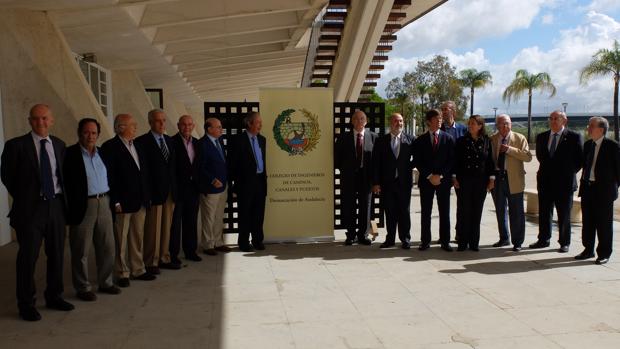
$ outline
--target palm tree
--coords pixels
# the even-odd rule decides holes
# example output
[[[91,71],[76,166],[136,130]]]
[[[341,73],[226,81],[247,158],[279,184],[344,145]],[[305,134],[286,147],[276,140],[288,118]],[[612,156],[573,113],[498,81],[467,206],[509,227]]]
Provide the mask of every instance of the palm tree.
[[[550,94],[549,98],[553,97],[556,93],[556,88],[551,81],[549,74],[545,72],[534,74],[530,74],[526,69],[521,69],[516,72],[515,78],[505,90],[502,97],[503,101],[510,104],[511,100],[517,102],[521,95],[527,92],[528,96],[528,131],[527,138],[528,142],[531,141],[531,124],[532,94],[533,90],[540,90],[541,94],[547,90]]]
[[[480,72],[472,68],[463,70],[459,74],[460,76],[459,81],[462,86],[470,88],[470,115],[474,115],[474,92],[475,88],[483,88],[487,85],[492,83],[492,76],[489,71],[480,71]]]
[[[618,141],[620,136],[619,131],[618,106],[619,91],[620,69],[620,45],[617,40],[614,40],[613,48],[611,50],[607,49],[600,49],[593,55],[592,60],[587,66],[582,69],[580,77],[580,82],[584,84],[593,77],[598,76],[603,76],[608,74],[612,75],[614,82],[614,97],[613,101],[614,119],[614,126],[615,140]]]
[[[420,99],[421,120],[422,130],[424,133],[425,127],[424,117],[425,111],[425,96],[431,92],[431,87],[428,85],[421,83],[420,83],[415,86],[416,93]]]

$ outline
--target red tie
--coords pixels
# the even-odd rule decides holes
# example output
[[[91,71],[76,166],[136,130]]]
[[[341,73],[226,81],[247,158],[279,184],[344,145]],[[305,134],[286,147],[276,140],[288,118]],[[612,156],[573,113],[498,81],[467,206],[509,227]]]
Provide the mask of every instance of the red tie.
[[[433,150],[436,151],[437,151],[438,147],[438,135],[436,131],[433,135],[434,135],[433,146]]]
[[[363,135],[360,133],[357,134],[356,149],[356,155],[358,163],[359,163],[360,167],[362,167],[363,146]]]

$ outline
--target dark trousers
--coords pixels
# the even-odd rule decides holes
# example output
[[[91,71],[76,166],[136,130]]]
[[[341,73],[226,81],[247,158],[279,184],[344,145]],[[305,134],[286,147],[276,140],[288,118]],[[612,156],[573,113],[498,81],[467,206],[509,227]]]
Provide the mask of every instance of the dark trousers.
[[[184,194],[182,198],[175,203],[175,207],[173,213],[171,228],[171,233],[169,251],[172,258],[177,258],[182,244],[185,257],[196,255],[197,245],[197,225],[199,202],[199,192],[192,190],[187,190]]]
[[[581,203],[582,211],[582,242],[586,252],[589,253],[594,253],[595,238],[597,235],[599,241],[596,251],[598,258],[609,258],[612,253],[613,231],[613,201],[607,200],[602,200],[594,194],[593,188],[582,183]]]
[[[257,174],[257,185],[244,191],[238,193],[237,197],[238,199],[239,218],[238,229],[238,246],[249,246],[250,233],[252,237],[252,243],[261,245],[264,239],[263,225],[265,209],[266,187],[266,179],[264,174]]]
[[[487,193],[487,178],[482,177],[464,177],[459,179],[460,188],[457,198],[457,229],[458,243],[459,247],[465,247],[476,248],[479,246],[480,234],[480,225],[483,208]]]
[[[53,301],[62,297],[63,289],[63,268],[65,233],[65,219],[64,204],[61,198],[57,198],[50,200],[40,200],[32,206],[32,219],[22,227],[16,227],[16,235],[19,246],[16,263],[16,284],[18,305],[19,309],[35,305],[36,288],[34,278],[35,268],[43,239],[47,261],[47,287],[44,294],[47,301]]]
[[[515,247],[521,247],[524,240],[525,232],[525,219],[523,197],[523,192],[511,194],[509,189],[508,178],[504,175],[499,175],[496,179],[494,188],[492,194],[496,210],[496,215],[498,224],[499,238],[502,242],[510,240]]]
[[[410,210],[411,192],[411,187],[403,188],[395,181],[394,185],[382,190],[382,204],[384,207],[386,218],[386,229],[387,231],[386,242],[395,243],[396,230],[398,227],[398,235],[401,242],[410,242],[411,238],[410,232],[411,226]]]
[[[421,244],[430,244],[431,240],[431,216],[434,198],[436,194],[439,213],[440,222],[439,229],[440,241],[442,245],[447,245],[450,241],[450,192],[451,188],[450,184],[442,182],[439,186],[434,186],[425,178],[421,178],[419,183],[421,212]]]
[[[348,230],[346,234],[348,239],[353,239],[357,236],[360,239],[365,239],[368,227],[371,203],[371,187],[364,172],[361,168],[360,170],[350,173],[345,173],[340,177],[341,185],[341,200],[342,208],[341,213],[343,226]]]
[[[573,205],[573,192],[571,188],[567,188],[563,193],[558,190],[554,190],[539,188],[538,192],[539,214],[539,228],[538,241],[548,241],[551,239],[552,231],[552,219],[554,205],[557,211],[558,219],[559,236],[558,243],[562,246],[566,246],[570,245],[571,235],[570,213]]]

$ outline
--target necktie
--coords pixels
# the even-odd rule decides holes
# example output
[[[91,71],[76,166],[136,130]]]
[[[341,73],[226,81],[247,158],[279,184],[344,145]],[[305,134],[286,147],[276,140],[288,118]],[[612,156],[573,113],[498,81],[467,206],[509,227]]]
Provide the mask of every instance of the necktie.
[[[358,165],[358,167],[362,167],[363,155],[363,135],[360,133],[357,134],[356,149],[356,157]]]
[[[433,142],[433,151],[436,152],[438,148],[438,144],[439,142],[438,138],[438,134],[439,133],[435,132],[433,134],[434,137]]]
[[[505,152],[500,152],[498,156],[498,166],[499,170],[504,170],[505,164]],[[503,138],[501,142],[502,146],[503,145],[507,144],[507,139],[505,138]]]
[[[252,145],[256,162],[257,164],[257,169],[256,173],[263,173],[263,164],[262,153],[259,145],[255,136],[253,136],[252,139]]]
[[[557,144],[557,138],[558,134],[556,133],[554,133],[552,141],[550,146],[549,153],[550,157],[554,157],[553,156],[556,150]]]
[[[162,154],[166,162],[167,162],[169,157],[169,153],[165,142],[163,136],[159,138],[159,141]]]
[[[50,159],[49,155],[46,149],[46,144],[48,140],[43,138],[40,142],[40,165],[41,187],[41,191],[45,199],[49,200],[53,198],[55,193]]]
[[[220,142],[216,139],[215,141],[214,139],[214,144],[219,153],[223,160],[224,158],[225,160],[225,155],[222,148],[221,147]]]
[[[395,157],[396,158],[398,158],[399,153],[398,144],[398,139],[396,136],[392,136],[392,150]]]

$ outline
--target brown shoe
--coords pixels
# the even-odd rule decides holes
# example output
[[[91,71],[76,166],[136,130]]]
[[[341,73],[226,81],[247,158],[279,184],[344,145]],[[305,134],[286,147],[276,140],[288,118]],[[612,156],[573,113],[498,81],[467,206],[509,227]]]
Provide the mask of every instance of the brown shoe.
[[[215,247],[216,252],[217,251],[226,253],[231,252],[231,249],[229,247],[225,245],[223,245]]]
[[[96,300],[97,298],[97,297],[93,292],[89,291],[79,291],[81,292],[77,292],[76,297],[84,301],[91,302]]]
[[[207,249],[206,250],[205,248],[204,253],[208,255],[213,256],[217,255],[217,253],[215,249],[211,248]]]

